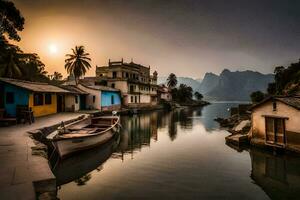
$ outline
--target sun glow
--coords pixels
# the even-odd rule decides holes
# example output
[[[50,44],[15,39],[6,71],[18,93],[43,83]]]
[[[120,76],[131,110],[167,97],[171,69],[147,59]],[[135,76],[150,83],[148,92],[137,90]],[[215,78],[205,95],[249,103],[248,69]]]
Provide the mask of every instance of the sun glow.
[[[51,44],[47,47],[49,48],[49,52],[52,54],[56,54],[58,51],[58,49],[56,45],[55,44]]]

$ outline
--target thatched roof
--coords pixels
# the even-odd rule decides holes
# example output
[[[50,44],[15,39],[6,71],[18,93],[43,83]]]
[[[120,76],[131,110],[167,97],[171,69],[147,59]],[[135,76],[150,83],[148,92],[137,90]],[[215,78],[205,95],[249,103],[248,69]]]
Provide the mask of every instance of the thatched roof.
[[[15,79],[5,78],[0,78],[0,81],[13,85],[19,87],[35,92],[41,92],[58,93],[70,93],[70,91],[66,90],[56,86],[48,84],[49,83],[33,82],[27,81]]]

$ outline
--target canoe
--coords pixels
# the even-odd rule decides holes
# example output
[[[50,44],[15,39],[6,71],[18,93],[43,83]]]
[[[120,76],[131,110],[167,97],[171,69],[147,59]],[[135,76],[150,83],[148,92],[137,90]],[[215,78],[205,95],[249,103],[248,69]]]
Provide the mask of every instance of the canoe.
[[[117,116],[110,116],[96,117],[92,118],[87,116],[82,119],[72,123],[65,126],[63,124],[54,132],[48,135],[47,139],[52,143],[54,147],[58,152],[60,157],[63,158],[69,155],[82,150],[89,149],[102,144],[106,142],[112,138],[115,133],[119,131],[119,122],[120,118]]]

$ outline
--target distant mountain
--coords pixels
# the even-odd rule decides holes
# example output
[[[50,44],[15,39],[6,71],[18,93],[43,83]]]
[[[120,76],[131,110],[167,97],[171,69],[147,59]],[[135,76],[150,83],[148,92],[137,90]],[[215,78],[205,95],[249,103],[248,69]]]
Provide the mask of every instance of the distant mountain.
[[[179,86],[181,84],[186,84],[188,86],[192,87],[194,91],[200,87],[201,81],[198,81],[199,79],[196,80],[192,78],[186,77],[177,77],[177,82],[178,80],[177,86]],[[157,79],[158,84],[166,84],[167,82],[167,77],[158,77],[158,81]]]
[[[225,100],[246,101],[250,100],[250,94],[255,91],[259,91],[266,92],[269,83],[274,82],[274,74],[263,74],[258,72],[250,71],[240,71],[232,72],[225,68],[219,76],[215,74],[211,73],[206,73],[203,80],[200,85],[196,90],[203,94],[207,99],[221,100]]]

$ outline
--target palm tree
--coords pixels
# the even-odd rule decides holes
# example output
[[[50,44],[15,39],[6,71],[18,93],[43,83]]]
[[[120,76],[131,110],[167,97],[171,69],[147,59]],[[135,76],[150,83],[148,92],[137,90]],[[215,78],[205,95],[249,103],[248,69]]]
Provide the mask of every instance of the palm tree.
[[[61,73],[55,71],[53,75],[53,79],[58,81],[62,79],[63,77]]]
[[[172,73],[168,76],[167,80],[167,84],[169,88],[173,88],[176,87],[177,83],[177,78],[175,74],[173,73]]]
[[[76,85],[78,84],[78,79],[82,76],[84,76],[88,69],[92,68],[89,62],[92,60],[88,57],[89,55],[89,54],[85,52],[84,46],[75,46],[75,49],[72,49],[73,54],[66,54],[67,59],[65,59],[65,68],[67,71],[69,75],[74,75],[75,79]]]
[[[1,55],[0,58],[0,76],[3,77],[14,78],[18,78],[22,76],[21,66],[18,64],[20,64],[18,60],[17,55],[16,53],[10,50],[8,50],[8,51]]]

